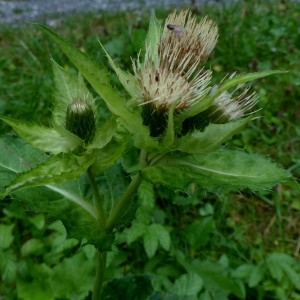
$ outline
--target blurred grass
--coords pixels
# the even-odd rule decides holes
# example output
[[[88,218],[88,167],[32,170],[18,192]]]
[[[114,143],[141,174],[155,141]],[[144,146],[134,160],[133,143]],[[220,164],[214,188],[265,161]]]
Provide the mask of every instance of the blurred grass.
[[[254,83],[254,88],[261,98],[258,106],[260,118],[253,122],[227,146],[230,147],[241,147],[250,152],[259,152],[267,155],[291,171],[297,180],[300,176],[300,105],[299,101],[300,89],[300,29],[299,25],[300,5],[296,3],[286,3],[279,1],[242,1],[234,6],[202,7],[193,11],[201,16],[206,14],[218,24],[220,37],[213,55],[206,64],[214,71],[215,79],[220,81],[227,73],[238,72],[252,72],[273,69],[288,70],[290,73],[265,78]],[[231,238],[241,245],[241,255],[258,255],[257,252],[249,253],[254,249],[261,251],[285,251],[299,258],[300,250],[299,221],[300,205],[300,194],[299,187],[289,184],[282,184],[270,191],[254,195],[245,191],[241,194],[213,196],[197,192],[197,197],[215,205],[218,217],[217,228],[220,235],[210,247],[216,251],[223,252],[223,246],[229,247]],[[51,112],[50,102],[53,84],[50,57],[54,58],[60,65],[72,67],[62,54],[31,24],[17,28],[0,27],[0,114],[45,123]],[[59,18],[54,29],[103,65],[107,63],[98,43],[97,38],[103,43],[108,51],[123,68],[131,68],[131,57],[135,56],[141,47],[148,27],[149,12],[129,12],[120,14],[87,13]],[[181,226],[181,222],[188,222],[193,216],[193,209],[176,206],[167,208],[161,195],[157,195],[166,210],[166,214],[173,215],[174,226]],[[161,22],[168,12],[164,11],[157,11],[157,16]],[[1,133],[6,133],[9,129],[0,124]],[[120,88],[116,76],[112,73],[115,86]],[[183,212],[186,217],[182,220]],[[219,243],[223,239],[225,244]]]

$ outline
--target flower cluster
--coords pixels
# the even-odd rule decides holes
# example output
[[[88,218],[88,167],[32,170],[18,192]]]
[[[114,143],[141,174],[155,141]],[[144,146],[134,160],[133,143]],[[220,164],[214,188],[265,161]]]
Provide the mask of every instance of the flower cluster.
[[[179,114],[200,101],[207,95],[212,95],[218,87],[210,87],[212,72],[203,68],[203,64],[206,60],[214,48],[216,44],[218,36],[218,28],[214,22],[205,17],[198,22],[189,10],[184,10],[177,13],[176,11],[169,15],[166,20],[158,44],[157,51],[157,55],[153,56],[153,51],[150,47],[146,48],[145,58],[144,63],[140,63],[139,58],[133,63],[134,74],[137,81],[141,96],[139,100],[142,107],[142,115],[144,120],[144,124],[150,127],[151,135],[156,136],[162,134],[167,123],[166,116],[172,106],[175,114]],[[255,104],[257,99],[255,94],[248,95],[248,88],[244,89],[244,85],[240,84],[233,92],[223,92],[215,98],[212,104],[206,112],[207,123],[212,122],[220,123],[225,122],[241,117]]]

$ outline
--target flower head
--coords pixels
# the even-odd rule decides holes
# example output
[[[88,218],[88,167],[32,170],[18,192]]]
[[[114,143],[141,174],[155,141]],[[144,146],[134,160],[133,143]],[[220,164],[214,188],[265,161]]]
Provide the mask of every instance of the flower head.
[[[198,24],[188,9],[177,13],[175,12],[167,18],[157,49],[158,63],[155,63],[149,53],[151,49],[146,49],[145,62],[141,65],[138,59],[134,64],[134,72],[140,88],[142,96],[142,105],[151,105],[154,109],[167,112],[171,106],[175,104],[175,111],[180,112],[200,99],[209,92],[208,86],[211,79],[211,71],[204,71],[201,65],[210,53],[215,45],[217,38],[217,26],[211,21],[204,18]]]

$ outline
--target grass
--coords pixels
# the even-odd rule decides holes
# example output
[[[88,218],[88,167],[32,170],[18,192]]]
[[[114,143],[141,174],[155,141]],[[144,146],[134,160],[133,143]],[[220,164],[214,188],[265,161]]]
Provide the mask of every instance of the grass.
[[[263,153],[290,170],[297,181],[300,177],[300,107],[299,103],[300,87],[300,68],[299,64],[300,50],[300,35],[299,28],[300,4],[271,1],[243,1],[243,3],[224,7],[202,7],[200,15],[207,15],[219,25],[219,40],[211,59],[205,64],[214,71],[215,78],[219,80],[229,73],[235,72],[252,72],[273,69],[287,70],[288,73],[265,78],[254,83],[254,88],[260,97],[258,118],[226,146],[234,148],[243,147],[246,151]],[[163,218],[169,226],[176,230],[173,234],[174,243],[191,258],[206,257],[217,259],[225,252],[232,260],[236,267],[242,262],[260,262],[266,254],[274,252],[283,252],[300,259],[300,192],[299,187],[290,183],[283,183],[272,190],[254,194],[248,191],[238,194],[224,194],[214,195],[192,186],[188,191],[174,192],[159,188],[155,190],[156,204],[152,218]],[[51,111],[49,102],[53,85],[51,71],[51,55],[60,65],[72,67],[59,51],[31,24],[21,28],[9,28],[1,25],[0,34],[0,114],[44,123]],[[64,36],[102,64],[107,63],[98,43],[97,38],[102,42],[108,51],[119,63],[124,68],[131,67],[130,57],[134,57],[140,49],[146,33],[148,24],[148,12],[130,12],[113,15],[96,13],[75,15],[64,18],[55,30]],[[121,235],[118,242],[123,248],[121,254],[126,256],[126,260],[119,257],[121,267],[127,272],[155,269],[157,262],[153,259],[145,265],[146,257],[140,244],[125,245]],[[193,230],[190,225],[198,214],[206,216],[213,216],[213,220],[208,229],[206,242],[200,247],[195,247],[194,242],[187,238],[188,232]],[[157,17],[162,20],[168,13],[164,11],[157,11]],[[274,292],[277,296],[266,294],[264,299],[282,299]],[[3,134],[10,130],[1,123],[0,129]],[[112,77],[117,88],[121,88],[113,72]],[[0,216],[5,223],[5,213]],[[30,226],[26,223],[25,228],[30,231]]]

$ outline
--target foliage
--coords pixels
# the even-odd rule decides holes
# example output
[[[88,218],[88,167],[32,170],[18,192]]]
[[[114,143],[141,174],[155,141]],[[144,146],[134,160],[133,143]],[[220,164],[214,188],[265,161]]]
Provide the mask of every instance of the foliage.
[[[159,142],[151,137],[137,110],[125,104],[127,95],[114,74],[110,74],[106,58],[92,33],[100,28],[102,44],[111,57],[110,63],[123,84],[128,75],[122,69],[130,66],[130,57],[138,52],[146,35],[146,26],[140,14],[129,20],[129,15],[122,16],[121,22],[93,16],[86,27],[80,22],[70,20],[74,33],[64,32],[89,55],[83,54],[49,29],[43,28],[80,71],[81,75],[77,75],[54,46],[39,31],[32,40],[32,27],[20,40],[15,40],[7,28],[4,43],[12,42],[21,45],[10,58],[0,60],[3,67],[0,75],[9,90],[1,93],[5,99],[13,99],[8,107],[6,100],[1,99],[1,119],[14,128],[15,132],[28,141],[9,135],[1,138],[0,179],[2,190],[0,236],[0,267],[1,273],[0,294],[9,299],[91,299],[98,250],[108,252],[103,299],[115,299],[121,296],[126,299],[299,299],[300,282],[299,241],[299,190],[294,182],[288,181],[270,189],[275,184],[287,178],[287,174],[269,159],[250,153],[256,151],[270,155],[294,173],[294,177],[299,177],[299,129],[296,122],[299,109],[295,98],[299,90],[299,70],[295,67],[299,51],[296,47],[299,37],[296,28],[299,4],[256,4],[245,2],[217,10],[212,8],[208,12],[218,23],[220,30],[220,41],[209,63],[214,71],[216,81],[229,72],[251,70],[253,79],[272,73],[271,69],[289,69],[289,73],[260,80],[254,87],[260,96],[261,118],[250,117],[225,124],[211,124],[203,130],[180,136],[173,134],[181,121],[169,113],[167,135]],[[85,141],[66,129],[63,113],[74,98],[84,97],[93,108],[92,113],[97,119],[95,138]],[[131,180],[141,168],[142,182],[136,181],[137,194],[125,209],[119,203]],[[55,88],[51,111],[47,107],[52,83],[46,52],[48,48],[58,63],[53,62]],[[145,149],[150,153],[151,164],[145,168],[137,159],[138,149]],[[93,185],[98,185],[103,201],[101,210],[93,197]],[[95,177],[95,183],[85,172],[88,168]],[[28,61],[22,60],[23,50],[27,53]],[[52,110],[52,120],[45,123],[45,117],[49,117]],[[102,223],[100,215],[106,219],[106,226]],[[18,120],[24,118],[36,124]],[[247,152],[235,149],[242,146]],[[91,53],[97,63],[89,58]],[[113,63],[118,56],[118,66]],[[248,189],[257,190],[254,195]],[[115,85],[122,91],[116,92]],[[160,19],[165,13],[159,12]],[[116,27],[119,33],[113,34]]]

